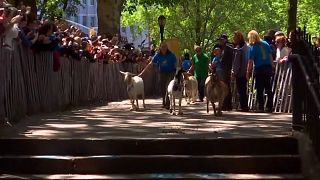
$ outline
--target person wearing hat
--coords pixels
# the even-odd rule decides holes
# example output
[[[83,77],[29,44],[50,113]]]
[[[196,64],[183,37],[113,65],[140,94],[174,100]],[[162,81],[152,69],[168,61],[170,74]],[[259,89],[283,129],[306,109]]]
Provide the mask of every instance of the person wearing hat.
[[[228,88],[228,94],[224,100],[222,110],[227,111],[232,110],[232,97],[230,84],[231,80],[231,73],[233,57],[233,48],[232,44],[228,43],[228,36],[225,34],[221,34],[219,38],[217,39],[218,43],[216,46],[221,48],[222,52],[221,59],[221,64],[223,71],[223,79],[226,84],[227,84]]]

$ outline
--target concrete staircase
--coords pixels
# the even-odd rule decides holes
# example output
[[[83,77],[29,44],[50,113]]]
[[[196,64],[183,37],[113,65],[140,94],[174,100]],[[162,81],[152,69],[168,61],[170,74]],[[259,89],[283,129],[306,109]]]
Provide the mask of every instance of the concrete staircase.
[[[155,178],[156,179],[303,179],[301,172],[300,158],[297,148],[297,140],[289,137],[281,137],[277,138],[203,139],[110,139],[106,140],[70,139],[0,139],[0,178],[11,179],[21,179],[25,178],[40,179],[44,178],[53,179],[145,179]]]

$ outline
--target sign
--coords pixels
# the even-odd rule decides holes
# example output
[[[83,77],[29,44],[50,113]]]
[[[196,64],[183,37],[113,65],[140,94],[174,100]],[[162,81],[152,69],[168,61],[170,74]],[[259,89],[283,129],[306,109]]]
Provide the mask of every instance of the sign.
[[[165,41],[167,45],[169,50],[175,54],[178,59],[181,57],[180,47],[179,40],[180,39],[174,38],[170,39],[166,39]]]

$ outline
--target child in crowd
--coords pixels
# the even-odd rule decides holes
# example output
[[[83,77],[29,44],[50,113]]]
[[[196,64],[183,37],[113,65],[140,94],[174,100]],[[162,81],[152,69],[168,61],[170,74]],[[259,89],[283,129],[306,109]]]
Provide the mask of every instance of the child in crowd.
[[[221,63],[221,59],[222,51],[220,47],[216,47],[216,49],[215,47],[213,51],[214,53],[214,57],[211,63],[210,68],[212,72],[212,73],[216,74],[217,78],[220,80],[224,79],[223,78],[223,71]]]
[[[185,53],[184,55],[184,59],[182,61],[181,65],[183,70],[187,72],[190,68],[192,63],[191,62],[189,53]]]

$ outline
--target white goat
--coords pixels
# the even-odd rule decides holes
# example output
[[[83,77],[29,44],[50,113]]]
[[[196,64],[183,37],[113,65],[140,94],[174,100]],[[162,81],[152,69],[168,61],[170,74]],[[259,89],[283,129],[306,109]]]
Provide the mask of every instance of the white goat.
[[[145,108],[145,100],[144,87],[144,83],[142,78],[135,75],[129,72],[124,72],[120,71],[124,76],[124,82],[126,83],[127,87],[128,97],[129,95],[130,103],[132,104],[132,108],[131,106],[130,111],[134,110],[138,110],[139,108],[138,100],[138,96],[142,96],[143,104],[143,108]],[[134,101],[136,101],[136,105],[135,106]]]
[[[187,104],[190,104],[190,102],[194,103],[196,101],[198,94],[198,83],[196,78],[190,74],[188,73],[184,73],[184,93],[186,100]]]
[[[222,114],[222,108],[223,102],[228,92],[228,88],[226,84],[221,80],[219,80],[217,76],[214,74],[212,74],[208,76],[205,82],[205,92],[207,104],[207,113],[209,113],[209,103],[210,101],[213,107],[214,113],[215,116],[221,116]],[[216,112],[215,103],[216,102],[218,102],[218,112]]]
[[[171,80],[168,86],[167,91],[169,96],[170,104],[170,113],[173,113],[171,114],[176,115],[175,110],[176,112],[175,105],[175,100],[176,98],[179,99],[179,110],[178,115],[182,115],[183,114],[182,111],[181,104],[183,96],[183,69],[179,69],[181,70],[177,70],[173,80]]]

